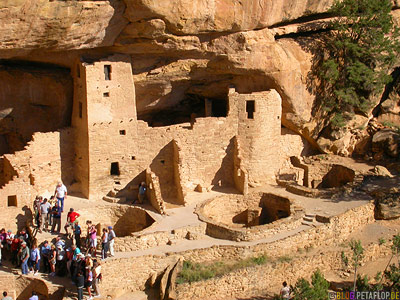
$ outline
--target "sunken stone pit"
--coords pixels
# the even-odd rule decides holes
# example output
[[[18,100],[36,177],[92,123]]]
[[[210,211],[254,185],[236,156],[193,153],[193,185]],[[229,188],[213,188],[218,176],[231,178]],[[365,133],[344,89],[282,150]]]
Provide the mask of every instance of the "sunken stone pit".
[[[237,241],[261,239],[285,231],[293,229],[300,225],[303,210],[299,207],[289,198],[269,193],[257,192],[245,196],[241,195],[226,195],[212,199],[199,206],[196,212],[201,220],[207,223],[207,234],[212,237]]]
[[[77,211],[82,216],[81,225],[85,224],[87,220],[91,220],[96,226],[99,233],[104,228],[111,225],[118,237],[130,236],[133,234],[151,226],[155,221],[144,209],[137,207],[133,207],[122,205],[115,206],[104,206],[95,210],[87,209]]]

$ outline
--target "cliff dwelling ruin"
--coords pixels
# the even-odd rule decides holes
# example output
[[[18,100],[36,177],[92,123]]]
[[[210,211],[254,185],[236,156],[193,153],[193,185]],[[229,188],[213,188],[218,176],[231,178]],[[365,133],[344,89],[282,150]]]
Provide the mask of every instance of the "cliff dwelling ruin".
[[[319,44],[325,34],[330,34],[330,1],[280,0],[205,1],[77,0],[23,0],[0,4],[0,228],[14,232],[27,229],[31,242],[55,244],[59,234],[67,249],[78,243],[63,230],[71,208],[80,215],[82,255],[93,254],[101,264],[100,300],[208,300],[270,299],[279,294],[283,280],[294,286],[301,277],[309,281],[314,271],[320,269],[335,292],[351,289],[354,271],[341,263],[342,252],[349,256],[349,241],[360,240],[365,250],[359,273],[373,278],[375,271],[384,271],[400,228],[399,156],[400,150],[400,70],[397,62],[388,73],[393,80],[374,96],[368,111],[354,111],[353,119],[343,127],[335,128],[328,122],[326,111],[320,107],[322,85],[314,77],[318,60],[326,54]],[[77,300],[77,288],[71,281],[73,273],[56,271],[56,277],[41,269],[37,274],[21,274],[21,268],[13,264],[6,244],[0,259],[0,285],[15,300],[26,300],[35,292],[41,300]],[[36,195],[50,198],[60,180],[68,190],[61,219],[61,231],[41,230],[33,204]],[[112,256],[103,259],[101,233],[111,228],[115,231]],[[87,220],[97,231],[97,253],[86,244]],[[400,1],[392,1],[393,23],[400,25]]]

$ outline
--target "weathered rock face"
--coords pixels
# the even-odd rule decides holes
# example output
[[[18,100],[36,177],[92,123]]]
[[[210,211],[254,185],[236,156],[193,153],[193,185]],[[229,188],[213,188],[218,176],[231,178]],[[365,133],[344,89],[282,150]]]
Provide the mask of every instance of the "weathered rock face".
[[[104,1],[72,1],[24,0],[8,1],[1,1],[0,8],[0,17],[1,21],[0,32],[0,56],[5,57],[28,55],[32,50],[39,49],[43,51],[53,51],[67,49],[74,49],[91,48],[112,45],[116,37],[128,21],[122,17],[125,7],[124,3],[118,0]]]
[[[325,11],[333,2],[332,0],[290,1],[278,0],[274,1],[268,0],[245,0],[241,1],[221,0],[210,1],[206,0],[175,0],[166,2],[150,0],[126,0],[127,6],[126,16],[132,22],[139,22],[144,19],[152,19],[160,17],[168,24],[168,29],[172,32],[178,34],[196,34],[204,32],[222,32],[252,30],[258,28],[264,28],[285,21],[296,19],[307,14],[312,14]]]
[[[312,63],[312,56],[306,41],[297,39],[297,35],[311,34],[322,26],[318,19],[332,4],[334,0],[302,0],[296,1],[274,0],[244,0],[240,1],[222,0],[179,0],[165,1],[143,0],[78,1],[18,0],[0,3],[1,24],[0,29],[0,58],[53,63],[70,68],[79,55],[105,56],[116,51],[132,55],[138,115],[141,119],[155,118],[159,113],[184,103],[194,103],[203,98],[226,99],[228,87],[234,84],[238,91],[245,93],[275,88],[282,97],[282,122],[284,126],[302,135],[315,147],[324,151],[347,155],[351,154],[364,139],[364,132],[355,133],[345,129],[342,136],[333,140],[325,140],[320,134],[324,128],[323,116],[316,116],[312,111],[315,98],[310,88],[309,73]],[[400,20],[400,10],[394,10],[394,16]],[[315,23],[302,26],[305,19]]]
[[[35,65],[35,67],[23,65],[8,65],[0,67],[0,80],[1,84],[0,93],[0,155],[22,149],[25,145],[31,139],[34,132],[47,132],[56,130],[70,125],[72,106],[72,97],[73,93],[72,80],[70,76],[69,70],[52,66]]]
[[[396,132],[390,129],[383,129],[375,134],[373,137],[372,142],[372,151],[376,153],[381,153],[385,152],[388,155],[392,157],[398,157],[399,153],[399,149],[400,135]]]
[[[385,189],[379,190],[374,192],[375,202],[375,219],[383,219],[387,220],[399,218],[400,216],[400,194],[397,188],[393,188],[391,189]]]

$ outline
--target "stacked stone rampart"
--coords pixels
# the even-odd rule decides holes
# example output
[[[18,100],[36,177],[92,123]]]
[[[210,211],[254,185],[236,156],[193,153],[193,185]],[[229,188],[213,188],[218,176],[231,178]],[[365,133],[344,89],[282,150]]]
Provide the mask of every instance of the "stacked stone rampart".
[[[216,246],[180,252],[179,256],[196,263],[204,263],[222,260],[227,261],[235,261],[255,256],[264,255],[271,259],[276,259],[282,256],[291,256],[300,249],[315,248],[323,246],[327,248],[338,245],[348,238],[351,233],[374,221],[374,205],[370,203],[350,210],[340,215],[331,218],[331,223],[297,233],[271,243],[263,243],[250,246]],[[155,272],[159,274],[177,257],[168,256],[147,256],[124,258],[111,260],[104,263],[103,276],[111,279],[105,284],[101,284],[104,294],[111,295],[136,290],[144,290],[149,277]],[[184,285],[179,288],[179,299],[189,299],[188,296],[198,299],[208,298],[212,295],[214,282],[209,287],[207,281],[193,284],[192,286]],[[234,278],[244,277],[240,279],[232,279],[232,292],[241,289],[247,292],[252,285],[252,281],[256,273],[249,273],[249,276],[243,276],[246,270],[240,270]],[[311,273],[320,264],[326,263],[325,257],[318,255],[307,260],[301,259],[297,265],[293,264],[293,267],[298,269],[299,264]],[[282,270],[287,269],[291,266],[292,262],[281,265],[275,273],[281,272],[278,277],[280,282],[276,282],[272,275],[267,277],[266,272],[261,278],[269,279],[272,285],[278,284],[280,286],[284,272]],[[225,283],[220,286],[221,292],[214,294],[222,299],[226,294]],[[254,289],[265,287],[266,291],[270,286],[261,281],[254,285]],[[268,269],[261,269],[261,273]]]

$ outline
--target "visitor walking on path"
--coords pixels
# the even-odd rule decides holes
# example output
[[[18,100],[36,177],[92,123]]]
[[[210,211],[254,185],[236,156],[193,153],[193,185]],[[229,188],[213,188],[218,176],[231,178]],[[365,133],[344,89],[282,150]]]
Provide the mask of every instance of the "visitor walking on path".
[[[64,200],[66,200],[67,196],[67,189],[64,184],[60,181],[59,181],[56,187],[54,195],[57,199],[59,201],[57,201],[61,209],[61,212],[63,212],[64,204]]]

